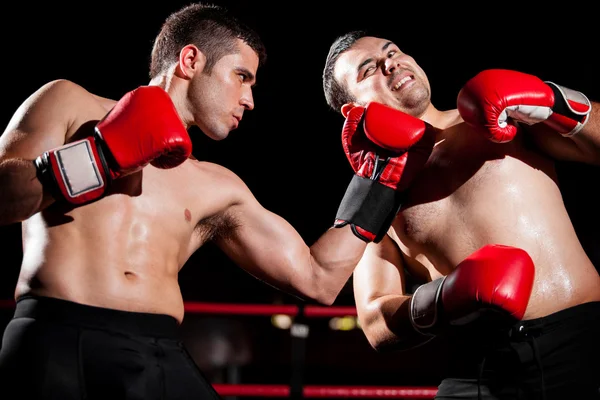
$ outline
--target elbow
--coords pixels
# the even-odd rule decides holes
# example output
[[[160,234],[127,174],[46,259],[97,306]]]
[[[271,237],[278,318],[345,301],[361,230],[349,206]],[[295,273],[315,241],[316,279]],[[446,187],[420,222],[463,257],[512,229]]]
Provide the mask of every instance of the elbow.
[[[303,280],[303,285],[305,290],[302,291],[305,297],[321,305],[330,306],[334,303],[348,282],[348,278],[343,280],[338,276],[334,276],[328,275],[326,271],[321,270],[317,270]]]
[[[361,321],[361,326],[367,340],[371,347],[377,352],[385,352],[389,347],[381,334],[381,329],[377,328],[374,324],[368,324],[364,325]]]
[[[321,281],[321,283],[317,282],[315,290],[316,294],[315,300],[320,304],[327,306],[331,306],[336,300],[344,288],[347,282],[347,280],[343,282],[337,281],[332,282],[328,285],[324,285]]]
[[[317,290],[311,292],[311,294],[305,293],[304,297],[308,300],[323,306],[330,306],[334,303],[338,296],[339,292],[325,290],[321,290],[317,289]]]
[[[316,300],[318,303],[324,306],[332,306],[335,301],[337,298],[337,294],[332,295],[330,294],[326,294],[322,295],[318,298]]]
[[[405,348],[406,343],[385,328],[379,327],[363,327],[362,328],[369,344],[378,353],[384,353],[395,352],[404,348]]]
[[[358,307],[358,315],[360,324],[364,334],[372,348],[379,353],[394,351],[403,347],[406,343],[406,338],[405,333],[408,334],[408,332],[401,332],[393,327],[396,323],[393,317],[387,316],[381,307],[381,303],[377,301],[373,301],[364,307]]]
[[[384,348],[383,334],[383,328],[381,314],[378,310],[370,307],[366,309],[358,307],[358,321],[365,336],[368,342],[373,349],[379,352]]]
[[[433,338],[433,336],[425,336],[420,334],[413,330],[400,332],[395,332],[383,322],[376,322],[366,325],[361,322],[362,329],[369,343],[374,350],[379,353],[387,353],[405,351],[423,345]]]
[[[302,280],[301,282],[290,282],[286,285],[275,285],[281,290],[286,293],[290,294],[299,299],[306,302],[325,306],[329,306],[333,304],[337,297],[337,292],[331,291],[316,282],[317,283],[310,283],[306,280]]]

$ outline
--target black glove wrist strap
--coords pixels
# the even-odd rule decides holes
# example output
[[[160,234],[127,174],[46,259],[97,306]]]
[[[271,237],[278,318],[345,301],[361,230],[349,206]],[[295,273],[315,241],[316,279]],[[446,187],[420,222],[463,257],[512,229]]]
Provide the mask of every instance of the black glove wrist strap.
[[[425,334],[436,334],[439,329],[439,323],[442,318],[441,313],[441,290],[445,277],[442,277],[422,285],[416,289],[410,301],[410,308],[409,312],[412,325],[419,332]]]
[[[43,154],[36,158],[33,162],[36,168],[36,174],[37,178],[43,186],[44,190],[50,194],[55,200],[60,199],[65,199],[58,187],[58,184],[56,180],[50,164],[48,151],[43,153]]]
[[[397,191],[382,184],[377,181],[354,175],[339,206],[335,219],[342,222],[334,224],[335,227],[341,227],[350,224],[372,233],[376,236],[374,240],[376,243],[380,241],[386,233],[389,228],[401,205],[402,194]],[[368,241],[354,229],[353,232],[361,239]]]

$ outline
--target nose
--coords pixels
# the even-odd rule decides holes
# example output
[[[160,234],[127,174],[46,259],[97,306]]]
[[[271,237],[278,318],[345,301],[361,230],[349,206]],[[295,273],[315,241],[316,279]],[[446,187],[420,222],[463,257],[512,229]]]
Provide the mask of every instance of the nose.
[[[399,66],[399,60],[396,58],[390,58],[386,59],[383,65],[384,69],[384,74],[388,75],[393,73]]]
[[[244,91],[240,99],[240,103],[244,108],[246,110],[253,110],[254,108],[254,102],[253,98],[252,89],[249,88],[248,90]]]

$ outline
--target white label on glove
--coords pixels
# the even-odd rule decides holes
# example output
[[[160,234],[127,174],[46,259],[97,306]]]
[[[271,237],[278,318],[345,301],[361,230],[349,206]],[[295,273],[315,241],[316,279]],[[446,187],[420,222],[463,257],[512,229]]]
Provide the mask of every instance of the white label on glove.
[[[102,187],[104,183],[100,174],[97,163],[91,148],[91,144],[87,138],[67,145],[56,151],[56,158],[63,181],[70,197],[75,197],[90,191]]]

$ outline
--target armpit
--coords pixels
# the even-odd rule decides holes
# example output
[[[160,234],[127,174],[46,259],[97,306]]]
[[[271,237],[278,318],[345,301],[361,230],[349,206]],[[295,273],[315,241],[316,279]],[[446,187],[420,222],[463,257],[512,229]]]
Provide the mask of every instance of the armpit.
[[[195,233],[201,237],[202,242],[214,241],[218,239],[225,239],[231,235],[239,225],[239,224],[235,217],[226,212],[221,214],[211,216],[200,220],[195,229]]]

